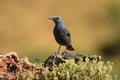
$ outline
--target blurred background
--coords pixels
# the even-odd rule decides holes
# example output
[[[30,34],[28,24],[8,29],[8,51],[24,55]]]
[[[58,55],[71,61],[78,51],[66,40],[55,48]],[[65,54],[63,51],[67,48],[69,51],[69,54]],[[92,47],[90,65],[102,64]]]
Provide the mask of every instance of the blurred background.
[[[107,61],[111,61],[114,63],[113,68],[113,76],[114,78],[117,73],[118,79],[120,79],[120,62],[119,64],[120,58],[120,1],[118,0],[70,0],[39,0],[0,0],[0,53],[3,53],[1,54],[7,53],[11,51],[17,52],[20,57],[24,57],[26,56],[31,60],[29,61],[35,62],[36,59],[42,62],[50,55],[58,49],[58,45],[55,40],[53,35],[53,31],[54,23],[51,21],[47,19],[47,17],[56,15],[57,16],[61,16],[63,19],[66,25],[69,29],[71,33],[72,43],[72,44],[75,49],[75,51],[70,53],[79,53],[92,54],[101,55],[103,60]],[[62,47],[61,52],[64,51],[65,47]]]

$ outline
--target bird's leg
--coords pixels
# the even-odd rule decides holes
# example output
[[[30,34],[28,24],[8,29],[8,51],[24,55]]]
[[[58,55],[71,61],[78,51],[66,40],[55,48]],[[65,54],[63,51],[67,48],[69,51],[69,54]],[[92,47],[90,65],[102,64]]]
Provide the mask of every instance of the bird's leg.
[[[55,65],[55,60],[59,53],[61,45],[60,44],[57,52],[56,52],[54,57],[53,60],[53,65]]]
[[[59,53],[61,46],[62,45],[59,45],[58,52]]]

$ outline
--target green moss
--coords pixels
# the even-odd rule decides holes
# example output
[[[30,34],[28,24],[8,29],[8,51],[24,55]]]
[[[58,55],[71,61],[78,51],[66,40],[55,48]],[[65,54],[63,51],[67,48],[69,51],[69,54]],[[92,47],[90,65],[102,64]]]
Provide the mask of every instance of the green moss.
[[[68,60],[65,62],[67,63],[61,64],[57,67],[55,67],[53,71],[52,71],[50,76],[47,78],[50,80],[112,80],[111,72],[112,70],[112,64],[113,63],[109,62],[105,64],[103,61],[100,61],[98,62],[94,60],[93,62],[89,62],[88,57],[85,62],[81,61],[80,60],[77,64],[73,61],[75,60]]]
[[[35,65],[32,69],[28,70],[24,69],[20,72],[17,72],[15,75],[15,80],[116,80],[111,78],[113,77],[111,75],[113,63],[108,61],[107,63],[104,63],[104,61],[96,61],[98,60],[89,61],[89,58],[86,58],[84,62],[81,58],[79,62],[75,63],[74,60],[66,60],[66,63],[61,64],[58,66],[54,67],[53,71],[49,71],[48,69],[43,67],[42,65],[36,64]]]

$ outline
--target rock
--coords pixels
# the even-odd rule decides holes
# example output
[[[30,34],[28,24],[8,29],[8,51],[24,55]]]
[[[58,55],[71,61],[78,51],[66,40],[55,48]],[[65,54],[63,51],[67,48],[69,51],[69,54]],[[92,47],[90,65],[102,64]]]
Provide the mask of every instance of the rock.
[[[19,59],[16,53],[14,52],[10,52],[10,53],[3,55],[0,59],[0,75],[5,74],[7,74],[9,72],[13,72],[17,70],[20,70],[21,68],[19,61]]]
[[[80,59],[80,58],[84,59],[82,60],[85,61],[85,58],[88,57],[90,61],[96,60],[99,61],[101,59],[100,56],[91,55],[85,54],[73,54],[66,52],[58,53],[60,52],[54,52],[51,56],[46,59],[43,65],[45,66],[43,67],[49,67],[47,68],[51,71],[53,68],[53,66],[57,66],[61,63],[65,63],[65,61],[71,59],[75,59],[73,60],[77,63]]]
[[[13,52],[11,52],[4,55],[1,55],[0,60],[0,80],[16,80],[16,75],[17,77],[16,73],[21,72],[25,71],[23,70],[27,70],[31,71],[35,68],[34,64],[33,64],[29,62],[27,57],[25,58],[20,59],[17,55],[17,53]]]
[[[17,53],[13,52],[9,52],[11,53],[8,53],[4,55],[0,58],[0,75],[9,74],[7,73],[14,72],[15,73],[17,71],[22,71],[20,70],[25,69],[29,70],[35,66],[27,60],[29,59],[27,58],[20,59],[17,55]]]

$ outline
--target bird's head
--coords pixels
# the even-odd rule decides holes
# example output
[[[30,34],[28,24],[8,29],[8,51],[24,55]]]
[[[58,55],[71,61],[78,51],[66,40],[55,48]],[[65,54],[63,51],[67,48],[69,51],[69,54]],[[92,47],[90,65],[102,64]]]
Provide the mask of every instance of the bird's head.
[[[62,23],[63,22],[60,16],[51,16],[53,17],[48,17],[48,19],[50,19],[54,21],[56,23]]]

